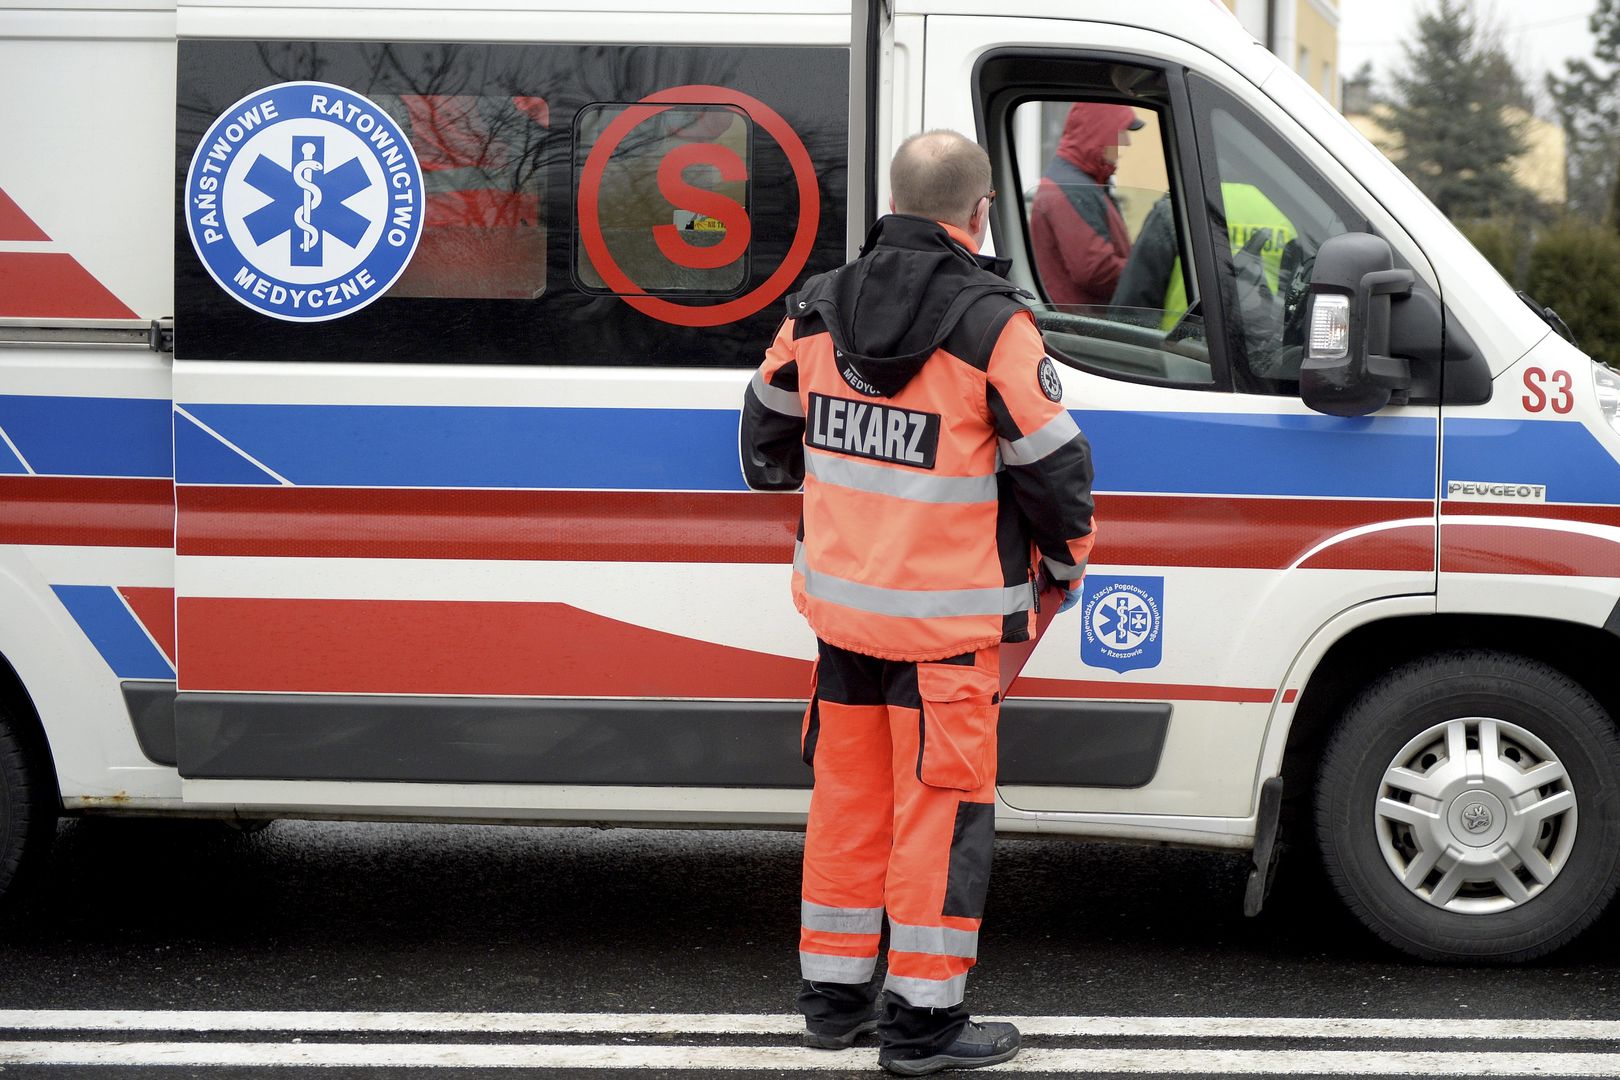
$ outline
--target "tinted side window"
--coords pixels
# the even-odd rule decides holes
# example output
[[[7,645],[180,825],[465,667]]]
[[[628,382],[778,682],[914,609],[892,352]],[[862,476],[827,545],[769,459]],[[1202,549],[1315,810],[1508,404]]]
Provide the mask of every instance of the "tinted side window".
[[[204,135],[219,124],[229,134],[218,170],[175,217],[175,354],[182,359],[754,367],[783,314],[782,298],[804,279],[845,261],[848,146],[848,50],[834,47],[645,46],[184,40],[180,43],[176,159],[179,192]],[[279,94],[289,101],[318,84],[334,110],[315,118],[251,108]],[[188,230],[192,225],[217,233],[206,266]],[[371,272],[375,242],[396,252],[388,273]],[[400,155],[395,133],[406,140],[420,175]],[[279,313],[264,297],[295,293]],[[322,321],[295,319],[295,302]],[[362,112],[337,111],[356,96]]]
[[[1196,280],[1188,272],[1186,233],[1171,182],[1163,123],[1158,109],[1090,99],[1024,101],[1012,115],[1020,179],[1031,177],[1021,193],[1032,267],[1042,299],[1036,314],[1057,357],[1101,372],[1195,385],[1212,384],[1201,317],[1191,310],[1197,298]]]

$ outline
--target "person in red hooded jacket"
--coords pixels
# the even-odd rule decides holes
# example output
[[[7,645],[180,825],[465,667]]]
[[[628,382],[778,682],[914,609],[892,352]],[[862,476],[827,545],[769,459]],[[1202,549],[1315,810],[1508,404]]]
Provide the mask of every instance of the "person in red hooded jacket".
[[[1120,146],[1129,145],[1129,132],[1144,126],[1129,106],[1083,102],[1071,106],[1057,151],[1037,189],[1030,217],[1033,251],[1038,272],[1049,301],[1055,305],[1108,306],[1132,248],[1126,225],[1107,185],[1118,165]]]

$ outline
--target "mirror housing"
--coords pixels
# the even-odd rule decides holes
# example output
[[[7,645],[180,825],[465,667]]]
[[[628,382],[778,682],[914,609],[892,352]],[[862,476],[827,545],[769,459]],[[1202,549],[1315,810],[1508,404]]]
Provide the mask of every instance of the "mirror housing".
[[[1410,270],[1395,268],[1393,251],[1387,241],[1370,233],[1348,233],[1328,239],[1318,251],[1313,269],[1307,318],[1309,336],[1300,378],[1301,399],[1312,409],[1332,416],[1355,417],[1370,415],[1392,403],[1404,403],[1413,381],[1408,360],[1390,356],[1392,299],[1410,295],[1417,279]]]

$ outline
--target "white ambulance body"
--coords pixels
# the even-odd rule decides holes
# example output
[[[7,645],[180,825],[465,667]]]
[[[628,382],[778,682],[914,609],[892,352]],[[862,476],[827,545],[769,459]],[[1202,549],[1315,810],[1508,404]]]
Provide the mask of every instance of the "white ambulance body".
[[[887,195],[885,164],[906,134],[940,126],[977,134],[997,169],[993,246],[1031,296],[1073,411],[1094,444],[1100,537],[1080,608],[1051,624],[1003,712],[1000,829],[1255,851],[1251,909],[1262,899],[1282,826],[1321,848],[1339,891],[1375,932],[1419,956],[1529,958],[1574,938],[1604,907],[1620,874],[1620,423],[1616,380],[1548,327],[1400,174],[1212,0],[950,0],[738,2],[500,0],[466,12],[419,1],[0,1],[0,612],[0,879],[38,854],[46,812],[776,826],[803,822],[810,779],[795,745],[815,642],[787,597],[797,498],[746,492],[735,450],[740,396],[796,282],[850,258]],[[1063,214],[1081,215],[1057,177],[1073,115],[1102,103],[1134,110],[1111,197],[1134,247],[1175,257],[1152,303],[1059,304]]]

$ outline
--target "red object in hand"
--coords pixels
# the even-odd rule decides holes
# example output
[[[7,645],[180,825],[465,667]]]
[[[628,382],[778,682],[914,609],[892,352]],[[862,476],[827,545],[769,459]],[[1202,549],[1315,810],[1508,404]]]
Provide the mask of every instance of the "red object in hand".
[[[1000,690],[1003,700],[1007,697],[1008,689],[1020,674],[1042,636],[1058,613],[1065,597],[1065,590],[1049,582],[1040,594],[1039,611],[1036,618],[1036,632],[1029,641],[1013,644],[1004,644],[1001,649],[1000,666]]]

